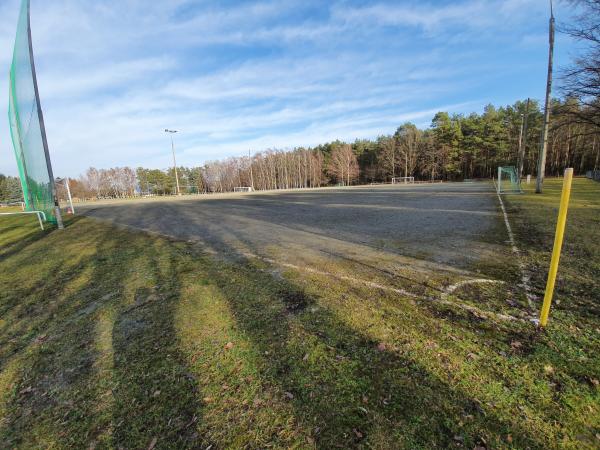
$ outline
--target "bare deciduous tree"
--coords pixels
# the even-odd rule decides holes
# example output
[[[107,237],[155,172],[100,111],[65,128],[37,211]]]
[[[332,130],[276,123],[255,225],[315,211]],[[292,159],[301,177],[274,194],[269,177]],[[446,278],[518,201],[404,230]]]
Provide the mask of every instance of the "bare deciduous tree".
[[[343,144],[336,147],[332,152],[330,161],[328,165],[328,172],[331,177],[344,184],[349,185],[358,179],[359,173],[359,168],[357,159],[350,144]]]

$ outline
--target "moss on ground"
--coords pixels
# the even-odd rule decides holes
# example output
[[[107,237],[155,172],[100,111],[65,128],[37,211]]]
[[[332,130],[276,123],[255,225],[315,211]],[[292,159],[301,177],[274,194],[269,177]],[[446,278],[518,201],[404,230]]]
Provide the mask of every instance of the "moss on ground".
[[[275,277],[263,261],[224,262],[208,255],[197,245],[124,230],[87,218],[70,219],[65,230],[37,231],[35,222],[20,218],[3,219],[0,226],[0,448],[373,448],[596,448],[600,443],[600,319],[597,314],[600,253],[600,184],[576,180],[557,298],[548,329],[541,333],[525,321],[506,322],[479,318],[461,308],[340,281],[324,275],[287,270]],[[559,190],[557,181],[548,180],[544,196],[526,195],[508,198],[509,214],[538,288],[542,289]],[[483,298],[498,287],[491,286],[481,289]]]

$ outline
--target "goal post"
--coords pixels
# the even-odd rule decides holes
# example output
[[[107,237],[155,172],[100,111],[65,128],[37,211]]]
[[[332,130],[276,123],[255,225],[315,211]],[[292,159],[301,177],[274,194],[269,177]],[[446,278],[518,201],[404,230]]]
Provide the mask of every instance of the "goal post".
[[[500,194],[504,193],[508,194],[513,193],[522,193],[521,184],[517,171],[516,167],[512,166],[498,166],[498,175],[496,187],[498,193]]]
[[[392,184],[414,184],[415,182],[415,180],[413,176],[410,176],[406,177],[393,177],[392,180]]]

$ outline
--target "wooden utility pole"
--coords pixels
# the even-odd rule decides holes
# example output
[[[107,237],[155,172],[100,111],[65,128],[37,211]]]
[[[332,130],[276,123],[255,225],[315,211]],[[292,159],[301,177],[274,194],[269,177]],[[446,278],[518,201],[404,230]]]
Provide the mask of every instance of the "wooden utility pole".
[[[525,151],[526,147],[527,139],[528,119],[529,113],[530,100],[528,97],[526,104],[526,108],[525,113],[522,119],[520,134],[519,139],[518,162],[518,179],[521,181],[524,164]]]
[[[543,183],[545,174],[546,156],[548,137],[548,133],[550,117],[552,80],[553,66],[554,41],[555,21],[553,14],[553,9],[552,0],[550,0],[550,5],[551,15],[549,23],[549,52],[548,67],[547,82],[545,102],[545,109],[542,139],[538,163],[538,167],[536,189],[536,193],[542,193],[543,189]]]

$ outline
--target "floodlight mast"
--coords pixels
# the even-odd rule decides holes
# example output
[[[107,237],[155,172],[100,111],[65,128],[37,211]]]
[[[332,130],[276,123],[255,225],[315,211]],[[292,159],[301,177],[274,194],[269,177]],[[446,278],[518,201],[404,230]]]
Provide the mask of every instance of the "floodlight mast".
[[[179,182],[177,168],[174,146],[173,134],[177,133],[178,131],[179,130],[174,130],[164,129],[165,133],[169,133],[171,138],[172,148],[173,163],[175,175],[176,183],[176,193],[177,195],[181,195]]]

